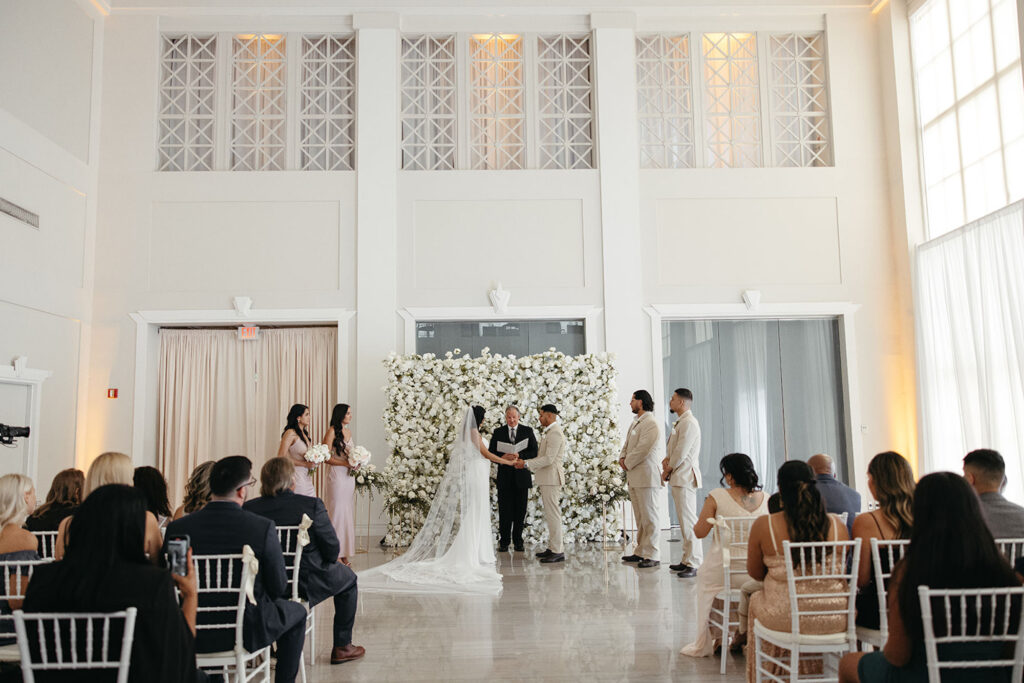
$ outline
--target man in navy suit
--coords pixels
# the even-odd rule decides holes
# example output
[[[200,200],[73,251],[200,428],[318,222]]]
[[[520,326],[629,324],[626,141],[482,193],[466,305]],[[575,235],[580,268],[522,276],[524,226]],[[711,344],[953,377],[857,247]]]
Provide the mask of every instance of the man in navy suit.
[[[167,540],[183,534],[189,537],[193,553],[197,555],[240,554],[244,545],[250,546],[259,562],[259,568],[254,587],[255,606],[247,602],[243,622],[243,644],[247,650],[253,651],[277,642],[277,663],[275,679],[277,683],[293,683],[300,665],[305,633],[306,610],[303,606],[290,600],[285,564],[275,525],[270,520],[242,509],[250,488],[255,482],[251,477],[252,463],[244,456],[229,456],[216,462],[210,473],[211,500],[203,508],[169,524],[166,533]],[[231,650],[234,646],[234,629],[229,629],[199,630],[196,640],[196,651],[201,653]],[[200,596],[204,604],[237,605],[237,599],[229,596]],[[222,623],[224,619],[216,619],[213,613],[204,613],[199,623]]]
[[[313,521],[308,531],[310,542],[303,550],[299,574],[299,594],[312,607],[329,597],[333,597],[335,609],[333,628],[333,647],[331,653],[331,664],[338,664],[360,658],[365,654],[365,648],[352,644],[352,633],[357,604],[357,581],[355,573],[347,566],[339,562],[340,544],[323,502],[319,498],[295,494],[292,489],[295,469],[289,458],[275,457],[266,462],[260,472],[261,497],[245,502],[243,509],[269,519],[277,526],[299,526],[304,514]]]
[[[857,491],[839,482],[834,475],[835,469],[831,457],[825,454],[815,454],[807,462],[816,475],[817,487],[825,502],[827,512],[837,514],[847,513],[846,524],[851,535],[854,517],[861,511],[861,496]]]
[[[506,464],[499,465],[496,482],[499,517],[499,552],[507,551],[511,539],[516,551],[524,551],[523,532],[527,510],[529,490],[532,486],[532,478],[529,468],[514,468],[514,459],[498,451],[499,442],[515,444],[525,440],[528,444],[518,455],[520,460],[528,460],[536,457],[538,452],[538,443],[532,428],[519,423],[521,413],[515,405],[506,408],[506,425],[496,428],[492,434],[488,449],[493,454],[506,459]]]

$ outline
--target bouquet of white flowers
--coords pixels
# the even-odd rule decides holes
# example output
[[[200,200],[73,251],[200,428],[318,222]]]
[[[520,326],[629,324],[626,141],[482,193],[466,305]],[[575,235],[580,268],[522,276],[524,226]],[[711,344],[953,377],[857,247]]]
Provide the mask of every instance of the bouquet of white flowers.
[[[357,471],[369,462],[371,458],[371,454],[364,446],[356,446],[348,456],[349,464],[350,462],[349,474],[353,476],[357,473]]]
[[[315,464],[311,471],[315,471],[317,465],[327,461],[330,457],[330,452],[326,444],[318,444],[308,448],[304,456],[305,461]]]

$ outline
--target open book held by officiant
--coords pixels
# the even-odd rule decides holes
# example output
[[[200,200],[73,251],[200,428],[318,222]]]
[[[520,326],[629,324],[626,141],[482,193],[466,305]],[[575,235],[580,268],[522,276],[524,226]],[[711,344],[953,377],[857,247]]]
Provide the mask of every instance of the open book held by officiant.
[[[514,444],[509,442],[501,441],[497,441],[497,451],[501,454],[517,454],[522,452],[529,446],[529,439],[523,439]]]

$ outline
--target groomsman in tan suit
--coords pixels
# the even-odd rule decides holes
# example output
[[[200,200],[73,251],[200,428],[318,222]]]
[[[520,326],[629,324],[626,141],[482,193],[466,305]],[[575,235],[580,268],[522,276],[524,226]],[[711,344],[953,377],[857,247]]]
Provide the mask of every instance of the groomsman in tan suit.
[[[622,557],[623,562],[637,562],[640,568],[656,567],[660,564],[659,537],[659,519],[657,503],[657,491],[663,485],[660,466],[664,452],[664,443],[660,426],[653,415],[654,401],[646,390],[637,390],[632,396],[630,407],[636,417],[630,427],[618,461],[627,474],[627,483],[631,502],[637,525],[637,541],[633,554]]]
[[[559,411],[554,404],[545,404],[539,410],[539,422],[545,429],[539,445],[537,458],[517,461],[516,468],[526,467],[534,473],[535,483],[539,490],[543,505],[545,522],[549,533],[548,548],[544,551],[536,554],[542,563],[553,563],[564,562],[563,531],[560,504],[561,489],[564,484],[563,462],[566,452],[566,440],[558,420]]]
[[[684,387],[675,390],[669,404],[670,409],[678,416],[668,441],[666,458],[662,461],[663,477],[669,483],[682,537],[682,558],[679,564],[669,566],[670,570],[679,572],[678,576],[685,578],[696,576],[696,570],[703,560],[703,551],[701,542],[694,533],[694,526],[697,522],[696,500],[697,490],[701,485],[701,476],[698,457],[701,443],[700,425],[691,410],[693,398],[692,392]]]

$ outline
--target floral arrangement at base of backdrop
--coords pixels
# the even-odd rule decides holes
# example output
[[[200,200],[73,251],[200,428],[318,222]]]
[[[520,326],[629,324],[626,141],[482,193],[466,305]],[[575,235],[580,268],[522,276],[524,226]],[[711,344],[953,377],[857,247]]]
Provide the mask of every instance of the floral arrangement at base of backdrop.
[[[555,350],[523,357],[491,355],[485,347],[480,358],[461,357],[458,349],[439,358],[433,354],[403,356],[391,353],[385,361],[388,376],[384,421],[387,440],[391,450],[384,472],[389,485],[385,506],[389,519],[385,544],[407,546],[422,525],[445,469],[465,408],[479,404],[487,410],[481,433],[489,440],[492,429],[503,424],[505,407],[515,403],[521,410],[523,423],[533,427],[540,441],[537,407],[549,403],[557,404],[566,441],[565,480],[561,500],[565,542],[601,541],[605,522],[609,539],[617,537],[622,523],[619,502],[628,499],[624,476],[617,462],[620,445],[613,355],[605,353],[568,356]],[[526,521],[525,540],[532,542],[546,540],[547,532],[537,487],[531,490]],[[496,493],[492,485],[492,524],[497,532]],[[492,465],[492,480],[497,469]]]

